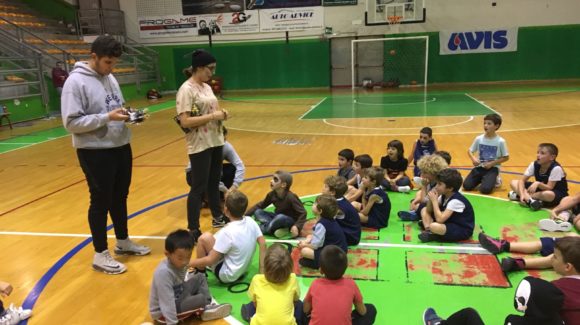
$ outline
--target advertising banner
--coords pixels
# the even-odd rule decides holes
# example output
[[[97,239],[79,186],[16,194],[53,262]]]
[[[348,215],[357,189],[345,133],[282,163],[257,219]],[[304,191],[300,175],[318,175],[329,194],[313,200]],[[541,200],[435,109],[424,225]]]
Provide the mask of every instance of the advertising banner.
[[[322,0],[246,0],[246,10],[264,9],[283,8],[308,7],[307,6],[322,6]]]
[[[194,36],[198,34],[197,22],[195,16],[174,15],[170,16],[148,17],[139,17],[139,34],[140,38],[176,37]]]
[[[324,22],[323,7],[303,7],[301,8],[292,8],[270,9],[259,10],[260,22],[260,32],[266,32],[294,31],[301,30],[322,29],[324,26]]]
[[[182,10],[184,15],[192,15],[215,14],[222,13],[239,12],[244,10],[244,0],[182,0]]]
[[[504,29],[477,30],[465,31],[439,31],[440,49],[440,55],[482,53],[507,52],[517,51],[517,44],[518,28],[508,28]]]

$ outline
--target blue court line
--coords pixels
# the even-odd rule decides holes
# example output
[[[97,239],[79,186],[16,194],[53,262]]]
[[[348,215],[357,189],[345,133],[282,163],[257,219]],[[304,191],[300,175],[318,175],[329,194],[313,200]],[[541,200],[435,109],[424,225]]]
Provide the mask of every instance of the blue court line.
[[[89,237],[75,247],[61,258],[44,274],[27,296],[21,308],[28,309],[32,309],[43,291],[50,281],[63,266],[77,254],[80,250],[84,248],[92,242],[92,237]],[[128,220],[129,220],[155,208],[183,198],[187,196],[187,193],[152,205],[136,212],[128,216]],[[325,167],[327,168],[322,168],[302,170],[291,172],[291,174],[296,174],[314,172],[329,170],[338,170],[334,167]],[[267,178],[271,177],[272,173],[267,175],[254,177],[243,180],[244,182]],[[522,173],[510,172],[500,172],[502,173],[519,175],[523,175]],[[471,170],[471,168],[462,167],[458,167],[455,169],[464,170]],[[21,322],[20,324],[24,325],[28,325],[28,319]],[[567,181],[576,184],[580,184],[579,181],[569,180]],[[113,229],[113,224],[107,226],[107,231]]]

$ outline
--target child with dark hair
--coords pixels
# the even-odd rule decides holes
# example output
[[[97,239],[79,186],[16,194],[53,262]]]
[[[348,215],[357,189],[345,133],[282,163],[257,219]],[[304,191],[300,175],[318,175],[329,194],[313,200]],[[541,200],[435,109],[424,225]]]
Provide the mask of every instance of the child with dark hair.
[[[324,181],[324,185],[322,190],[322,194],[327,194],[336,198],[339,210],[335,218],[335,219],[341,227],[344,233],[346,240],[348,246],[359,244],[361,236],[361,224],[358,212],[344,196],[348,188],[345,179],[339,176],[327,176]]]
[[[447,163],[447,165],[451,165],[451,162],[452,158],[449,152],[441,150],[437,151],[433,154],[436,155],[441,156]]]
[[[475,225],[475,217],[473,208],[470,202],[459,191],[462,185],[462,178],[459,172],[454,169],[448,168],[441,171],[437,174],[437,186],[427,194],[429,199],[426,208],[421,211],[421,215],[424,231],[418,236],[421,242],[438,241],[446,241],[455,242],[468,239],[472,236]]]
[[[308,315],[310,324],[325,324],[340,325],[355,324],[359,325],[368,324],[373,324],[375,320],[377,312],[373,304],[365,304],[359,288],[352,279],[343,277],[348,265],[347,256],[345,252],[338,246],[330,245],[324,248],[320,255],[320,271],[325,277],[314,280],[308,291],[304,300],[304,313]],[[355,308],[353,311],[353,304]]]
[[[512,191],[510,191],[508,196],[510,200],[518,201],[535,211],[540,209],[544,206],[551,207],[558,205],[562,199],[568,195],[568,188],[566,178],[566,174],[561,166],[556,160],[558,154],[558,150],[557,146],[551,143],[542,143],[538,146],[537,155],[537,160],[531,163],[524,173],[522,178],[518,180],[513,180],[510,184]],[[533,175],[535,182],[528,181]]]
[[[353,150],[347,148],[342,150],[338,152],[338,161],[339,169],[336,175],[343,177],[347,181],[355,177],[356,173],[353,168],[352,165],[354,158],[354,154]]]
[[[367,154],[363,154],[355,156],[353,164],[353,168],[356,174],[355,176],[347,181],[348,188],[347,192],[345,196],[349,202],[353,202],[353,205],[358,210],[360,210],[360,204],[362,196],[364,192],[361,187],[362,187],[362,181],[363,173],[364,169],[372,167],[373,161],[371,157]],[[359,202],[359,204],[354,203],[355,202]]]
[[[388,190],[407,193],[411,190],[411,182],[409,178],[406,174],[406,172],[408,165],[408,160],[404,156],[404,152],[403,143],[398,140],[391,140],[387,146],[387,155],[382,157],[381,158],[380,167],[385,170],[385,181],[381,184]]]
[[[251,302],[242,306],[241,311],[243,319],[247,321],[252,325],[270,324],[291,325],[299,324],[302,317],[302,303],[299,299],[300,294],[296,276],[293,272],[293,262],[288,249],[279,244],[274,244],[267,249],[264,261],[264,274],[258,274],[253,277],[248,292]]]
[[[509,156],[506,141],[496,133],[502,123],[501,115],[495,114],[489,114],[484,117],[484,134],[477,136],[468,151],[468,155],[472,162],[474,167],[466,178],[463,185],[465,190],[472,190],[479,186],[479,191],[483,194],[490,194],[497,185],[499,173],[499,168],[501,164],[509,160]],[[474,152],[478,152],[479,157],[474,156]]]
[[[363,198],[362,209],[359,214],[362,225],[372,228],[378,229],[387,227],[391,208],[391,203],[387,194],[380,186],[381,183],[384,179],[384,170],[379,167],[373,167],[365,169],[363,180],[363,188],[365,192],[365,196]]]
[[[312,235],[308,235],[305,240],[299,242],[298,246],[302,258],[299,261],[300,265],[318,270],[321,250],[326,246],[331,245],[335,245],[347,252],[348,249],[346,239],[343,230],[335,219],[338,211],[338,205],[336,200],[332,195],[324,194],[317,197],[312,209],[313,213],[317,216],[317,221]]]
[[[262,270],[264,256],[266,249],[265,240],[258,225],[252,218],[244,216],[248,203],[246,195],[240,191],[234,190],[229,193],[225,200],[224,212],[229,221],[224,228],[220,230],[214,235],[210,232],[203,233],[198,242],[196,249],[197,258],[190,263],[190,267],[197,273],[205,273],[206,268],[210,268],[221,283],[231,283],[236,281],[243,277],[249,267],[257,246],[259,247],[259,262],[260,270]]]
[[[265,198],[248,210],[247,215],[252,215],[261,223],[260,228],[263,234],[269,235],[273,235],[278,238],[285,237],[290,233],[293,238],[297,237],[302,229],[306,220],[306,211],[301,201],[297,195],[290,191],[293,179],[291,174],[286,171],[279,170],[274,173],[270,182],[271,191],[267,194]],[[275,207],[274,213],[263,210],[271,204]]]
[[[185,280],[188,264],[191,258],[194,242],[190,232],[186,230],[177,230],[168,235],[165,241],[165,258],[155,270],[151,287],[149,310],[153,319],[166,324],[176,324],[181,320],[188,317],[197,312],[201,315],[202,320],[211,320],[226,317],[231,313],[231,304],[211,305],[212,298],[209,291],[206,277],[202,274],[195,274]]]
[[[421,176],[421,172],[417,164],[419,160],[423,157],[430,155],[437,151],[437,147],[434,140],[432,136],[433,132],[430,127],[423,127],[420,131],[420,135],[418,140],[414,143],[412,148],[411,153],[408,158],[408,163],[410,164],[414,162],[415,166],[413,172],[416,185],[421,183],[420,176]]]

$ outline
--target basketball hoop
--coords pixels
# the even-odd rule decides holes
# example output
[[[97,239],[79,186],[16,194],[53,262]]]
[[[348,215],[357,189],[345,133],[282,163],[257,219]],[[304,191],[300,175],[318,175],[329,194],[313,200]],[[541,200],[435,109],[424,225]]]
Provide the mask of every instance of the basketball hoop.
[[[403,18],[402,16],[394,15],[390,16],[387,16],[387,20],[390,27],[390,30],[392,34],[396,34],[399,33],[399,29],[401,22]]]

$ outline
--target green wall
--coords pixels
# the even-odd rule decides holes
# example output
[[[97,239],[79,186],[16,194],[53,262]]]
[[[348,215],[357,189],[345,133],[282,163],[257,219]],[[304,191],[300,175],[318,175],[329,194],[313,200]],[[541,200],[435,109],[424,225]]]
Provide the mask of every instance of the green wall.
[[[58,0],[21,0],[29,6],[34,9],[42,13],[43,16],[54,19],[59,20],[64,19],[66,23],[75,23],[76,15],[76,8],[68,3],[64,1]]]
[[[29,120],[42,118],[46,116],[45,108],[42,105],[42,101],[40,96],[35,96],[33,97],[21,98],[18,105],[15,104],[14,100],[4,100],[0,101],[0,105],[6,105],[10,113],[10,119],[12,123]],[[2,121],[4,127],[5,120]]]

